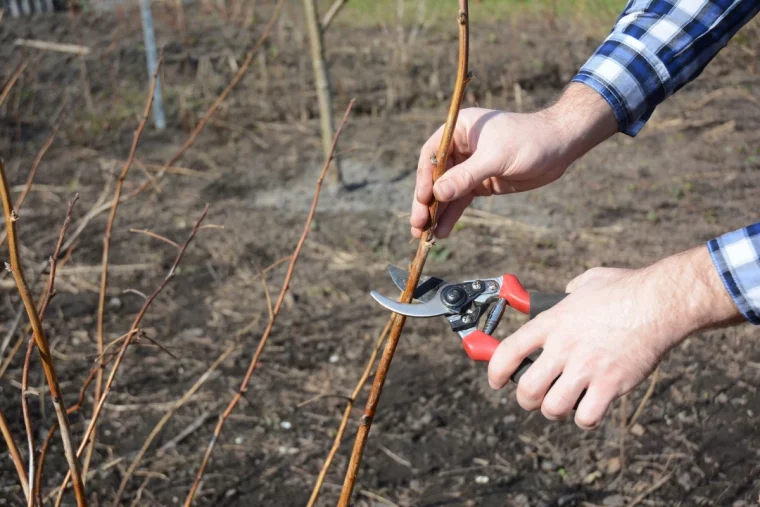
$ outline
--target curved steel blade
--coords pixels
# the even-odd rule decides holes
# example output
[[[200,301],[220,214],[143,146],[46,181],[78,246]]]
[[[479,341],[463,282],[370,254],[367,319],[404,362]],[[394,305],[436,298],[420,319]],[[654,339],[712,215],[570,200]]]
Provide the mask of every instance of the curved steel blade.
[[[451,312],[441,301],[437,291],[433,293],[433,298],[427,302],[416,304],[406,304],[395,301],[382,295],[373,290],[370,294],[379,304],[392,312],[411,317],[432,317],[445,315]]]
[[[412,297],[424,303],[433,300],[437,293],[437,289],[447,282],[439,278],[428,276],[421,277],[417,287]],[[391,278],[396,286],[402,291],[405,289],[409,276],[409,272],[393,265],[388,265],[388,271]]]

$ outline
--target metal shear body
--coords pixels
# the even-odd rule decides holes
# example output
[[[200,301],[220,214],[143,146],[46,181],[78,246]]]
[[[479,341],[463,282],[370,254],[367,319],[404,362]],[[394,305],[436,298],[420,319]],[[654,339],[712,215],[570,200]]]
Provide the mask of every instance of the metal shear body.
[[[381,305],[391,311],[405,316],[425,318],[439,316],[446,316],[452,330],[458,333],[462,340],[463,347],[470,358],[476,361],[489,361],[500,342],[492,336],[507,306],[511,306],[522,313],[528,314],[532,318],[560,302],[568,294],[560,293],[529,293],[523,286],[514,274],[506,274],[499,277],[471,280],[458,283],[450,283],[436,277],[423,277],[412,297],[420,303],[407,304],[394,301],[372,290],[371,296]],[[409,276],[409,272],[394,266],[388,266],[389,273],[396,286],[403,291]],[[533,361],[526,359],[512,378],[516,381]],[[484,327],[480,331],[479,322],[486,315]]]

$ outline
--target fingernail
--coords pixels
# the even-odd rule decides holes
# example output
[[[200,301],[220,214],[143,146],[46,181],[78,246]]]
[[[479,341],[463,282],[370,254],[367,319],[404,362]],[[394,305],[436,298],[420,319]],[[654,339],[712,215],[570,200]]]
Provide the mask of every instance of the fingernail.
[[[443,180],[436,183],[434,187],[434,192],[436,196],[439,201],[447,202],[452,199],[455,194],[455,188],[453,184],[447,180]]]

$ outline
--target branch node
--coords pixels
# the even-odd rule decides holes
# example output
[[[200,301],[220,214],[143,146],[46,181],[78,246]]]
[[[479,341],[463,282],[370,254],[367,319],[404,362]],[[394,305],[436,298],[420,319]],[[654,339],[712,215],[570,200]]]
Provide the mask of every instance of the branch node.
[[[10,263],[6,261],[5,263],[4,261],[6,271],[11,272],[13,271],[12,267]]]
[[[11,210],[11,220],[12,222],[16,222],[19,218],[19,217],[18,213],[14,210]]]
[[[360,425],[363,426],[370,426],[373,418],[370,416],[366,414],[361,417],[360,421]]]

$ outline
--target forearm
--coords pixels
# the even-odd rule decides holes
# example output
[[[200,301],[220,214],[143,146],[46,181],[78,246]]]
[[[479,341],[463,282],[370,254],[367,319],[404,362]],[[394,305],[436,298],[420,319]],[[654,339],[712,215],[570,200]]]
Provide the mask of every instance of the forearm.
[[[707,247],[701,246],[666,258],[645,269],[645,279],[650,281],[654,297],[651,303],[664,306],[666,311],[662,313],[667,317],[675,335],[683,338],[697,331],[738,323],[744,320],[741,314],[728,293],[712,260]]]
[[[598,92],[583,84],[577,83],[571,83],[565,89],[557,101],[546,109],[537,113],[553,131],[552,135],[559,139],[560,152],[557,156],[569,165],[597,145],[613,135],[618,131],[618,124],[611,107]]]

